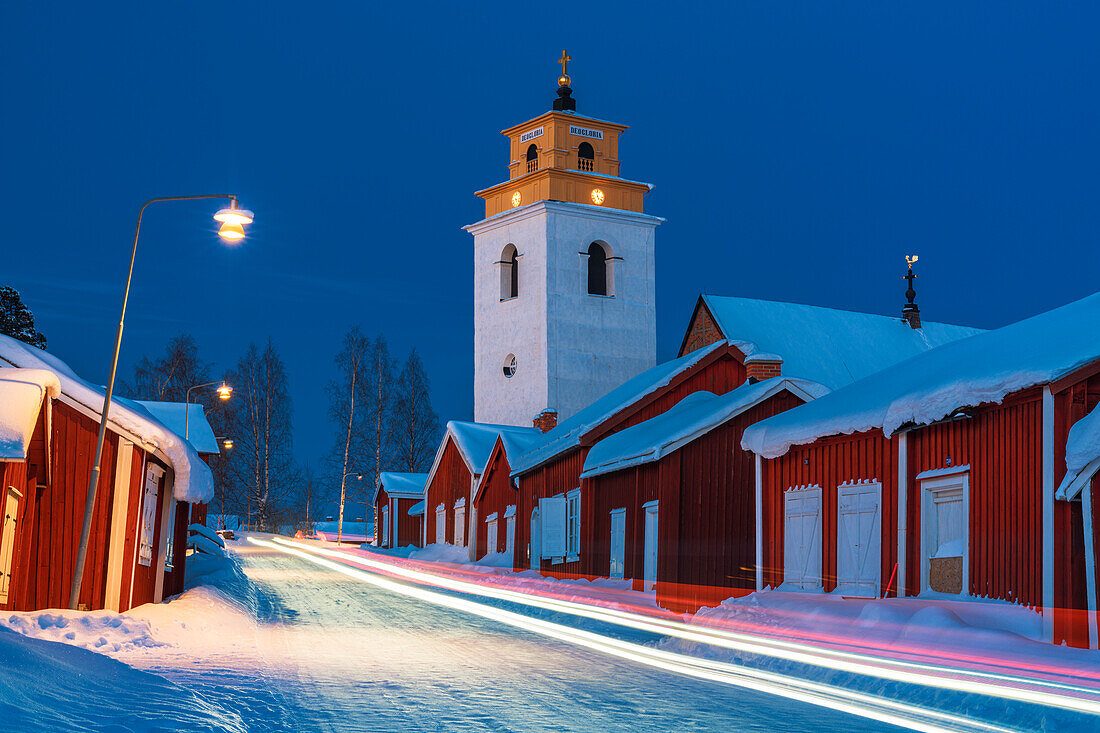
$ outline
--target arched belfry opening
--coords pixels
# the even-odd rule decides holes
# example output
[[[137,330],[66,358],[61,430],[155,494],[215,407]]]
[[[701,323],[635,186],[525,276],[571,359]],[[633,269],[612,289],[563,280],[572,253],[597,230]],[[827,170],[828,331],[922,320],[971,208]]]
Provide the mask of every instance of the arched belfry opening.
[[[538,148],[533,142],[527,149],[526,157],[527,165],[527,172],[535,172],[538,168]]]
[[[594,171],[594,150],[591,144],[587,142],[581,142],[578,148],[578,169],[584,171]]]
[[[518,297],[519,270],[518,251],[514,244],[509,243],[503,250],[498,264],[500,268],[500,300],[506,300]]]
[[[587,265],[588,269],[588,294],[592,295],[607,296],[611,294],[609,279],[609,252],[600,242],[592,242],[588,249]]]

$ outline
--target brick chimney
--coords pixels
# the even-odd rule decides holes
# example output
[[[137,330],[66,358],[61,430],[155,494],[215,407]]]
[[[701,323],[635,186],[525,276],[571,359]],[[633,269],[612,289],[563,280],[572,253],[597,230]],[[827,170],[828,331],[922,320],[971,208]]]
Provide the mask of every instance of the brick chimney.
[[[781,376],[783,359],[777,354],[760,353],[751,355],[745,359],[745,364],[748,382],[753,383],[772,378]]]
[[[533,419],[533,426],[539,429],[544,433],[556,427],[558,415],[557,411],[549,408],[544,410],[537,416]]]

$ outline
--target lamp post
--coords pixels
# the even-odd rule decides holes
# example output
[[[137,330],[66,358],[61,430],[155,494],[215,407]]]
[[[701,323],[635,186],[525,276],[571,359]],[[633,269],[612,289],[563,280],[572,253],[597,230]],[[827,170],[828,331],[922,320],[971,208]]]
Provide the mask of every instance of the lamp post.
[[[219,380],[211,382],[195,385],[187,389],[185,395],[185,440],[189,440],[189,398],[192,391],[199,388],[220,384],[216,390],[220,401],[226,401],[230,399],[232,394],[232,387],[226,384],[224,380]]]
[[[355,476],[357,480],[361,481],[363,477],[363,473],[356,471],[344,473],[341,480],[341,493],[338,517],[338,534],[337,541],[339,544],[342,540],[342,529],[346,491],[346,481],[349,476]]]
[[[218,211],[213,218],[221,224],[218,235],[228,242],[236,242],[244,237],[243,225],[253,222],[253,212],[238,208],[238,197],[231,194],[195,195],[153,198],[146,201],[139,210],[132,246],[131,256],[123,294],[121,310],[100,420],[96,448],[88,486],[83,524],[78,548],[68,606],[72,611],[77,608],[94,509],[95,499],[101,468],[101,461],[106,429],[112,397],[130,288],[143,215],[146,208],[154,203],[208,199],[228,199],[230,206]]]

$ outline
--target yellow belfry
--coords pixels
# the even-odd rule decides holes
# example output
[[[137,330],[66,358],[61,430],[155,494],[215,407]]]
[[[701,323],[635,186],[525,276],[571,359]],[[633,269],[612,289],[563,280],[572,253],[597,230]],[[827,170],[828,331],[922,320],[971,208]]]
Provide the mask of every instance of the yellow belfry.
[[[618,151],[619,137],[629,126],[582,116],[576,113],[567,66],[571,58],[564,49],[558,62],[561,66],[558,95],[551,110],[533,119],[502,131],[510,140],[509,180],[476,193],[485,200],[487,217],[538,201],[562,201],[643,213],[643,199],[650,189],[648,184],[621,178]]]

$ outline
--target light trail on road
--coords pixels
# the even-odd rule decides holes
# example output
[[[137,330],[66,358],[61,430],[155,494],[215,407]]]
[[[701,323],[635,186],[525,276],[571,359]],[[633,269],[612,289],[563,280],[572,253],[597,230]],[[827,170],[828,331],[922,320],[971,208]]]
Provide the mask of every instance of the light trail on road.
[[[558,612],[741,652],[761,655],[833,670],[904,683],[994,697],[1100,716],[1100,701],[1095,690],[1046,680],[1031,680],[1015,676],[876,657],[715,628],[688,624],[677,620],[654,618],[631,612],[550,598],[468,582],[342,552],[312,547],[275,537],[277,543],[349,562],[382,572],[460,592]]]
[[[941,733],[945,731],[980,731],[990,733],[1004,733],[1013,729],[948,713],[777,673],[665,651],[528,616],[396,581],[375,572],[368,572],[322,556],[329,551],[302,548],[295,543],[267,541],[249,537],[248,542],[292,555],[374,586],[440,606],[469,613],[530,632],[658,669],[762,692],[926,733]],[[343,553],[330,553],[344,558]]]

